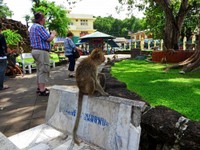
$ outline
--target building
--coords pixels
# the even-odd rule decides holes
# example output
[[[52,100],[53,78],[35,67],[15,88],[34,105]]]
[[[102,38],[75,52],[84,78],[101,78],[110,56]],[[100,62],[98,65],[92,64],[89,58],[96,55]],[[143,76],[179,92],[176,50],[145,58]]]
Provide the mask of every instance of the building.
[[[79,38],[82,36],[87,35],[85,34],[90,34],[96,31],[97,30],[93,29],[93,24],[95,20],[96,19],[92,16],[94,15],[84,14],[71,14],[69,11],[68,17],[70,18],[69,29],[74,35],[73,39],[71,39],[75,42],[73,43],[78,43]],[[58,45],[58,47],[63,47],[64,45],[63,40],[64,42],[64,37],[57,37],[56,40],[56,45]]]
[[[74,36],[79,37],[83,36],[87,34],[90,34],[96,31],[97,30],[93,29],[93,24],[95,20],[95,19],[92,15],[84,14],[70,14],[69,12],[68,17],[69,17],[71,21],[69,25],[69,30],[73,32]]]
[[[131,33],[129,34],[132,40],[135,41],[143,39],[151,39],[152,38],[152,34],[147,34],[148,31],[146,30],[142,30],[144,31],[139,31],[135,33]]]

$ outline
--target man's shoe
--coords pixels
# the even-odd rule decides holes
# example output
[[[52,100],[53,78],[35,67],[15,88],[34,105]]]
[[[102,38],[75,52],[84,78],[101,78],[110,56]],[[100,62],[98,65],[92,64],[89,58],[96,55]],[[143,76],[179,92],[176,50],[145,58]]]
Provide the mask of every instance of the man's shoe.
[[[11,87],[8,86],[5,86],[0,90],[5,90]]]
[[[74,78],[75,76],[76,75],[69,74],[68,77],[70,78]]]
[[[36,93],[40,93],[40,89],[38,88],[37,87]],[[45,91],[49,91],[49,89],[45,88]]]

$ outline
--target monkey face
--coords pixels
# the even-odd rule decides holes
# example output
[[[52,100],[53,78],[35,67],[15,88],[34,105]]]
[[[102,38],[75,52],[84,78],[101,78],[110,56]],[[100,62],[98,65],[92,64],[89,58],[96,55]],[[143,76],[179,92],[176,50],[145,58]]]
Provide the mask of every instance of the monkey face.
[[[95,61],[99,62],[99,64],[103,63],[105,61],[105,57],[103,52],[102,49],[97,48],[93,50],[91,54],[91,59]]]

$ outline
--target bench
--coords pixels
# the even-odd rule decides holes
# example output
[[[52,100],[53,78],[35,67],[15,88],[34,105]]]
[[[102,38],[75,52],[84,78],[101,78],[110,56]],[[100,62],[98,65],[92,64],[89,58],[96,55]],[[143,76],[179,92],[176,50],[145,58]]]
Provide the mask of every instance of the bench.
[[[22,66],[23,73],[26,74],[26,71],[30,72],[28,73],[31,74],[33,69],[36,69],[36,63],[34,61],[33,57],[31,53],[24,53],[20,54]],[[53,68],[55,68],[55,61],[54,60],[50,60],[50,63]]]
[[[28,73],[31,74],[32,73],[32,69],[36,69],[36,65],[33,58],[31,53],[23,53],[21,54],[20,54],[22,66],[23,73],[26,74],[26,71],[30,72]]]

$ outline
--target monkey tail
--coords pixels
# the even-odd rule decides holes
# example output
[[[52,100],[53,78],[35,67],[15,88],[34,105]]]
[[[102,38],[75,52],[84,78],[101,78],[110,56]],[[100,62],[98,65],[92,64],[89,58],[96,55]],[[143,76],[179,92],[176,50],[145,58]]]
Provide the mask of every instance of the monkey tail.
[[[74,127],[73,132],[73,139],[76,144],[79,145],[80,143],[77,139],[76,134],[78,127],[81,115],[82,109],[82,108],[83,95],[84,95],[79,89],[78,102],[77,114]]]

